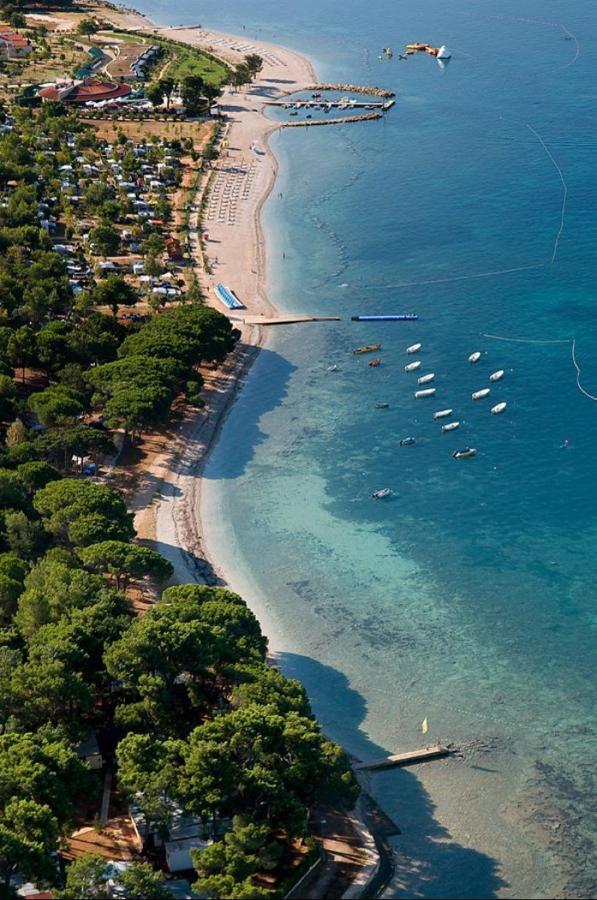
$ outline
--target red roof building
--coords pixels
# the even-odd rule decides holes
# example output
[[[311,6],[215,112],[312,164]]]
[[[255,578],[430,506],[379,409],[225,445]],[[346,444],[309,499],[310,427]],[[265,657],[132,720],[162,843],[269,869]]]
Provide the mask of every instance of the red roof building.
[[[6,26],[0,24],[0,57],[8,59],[25,56],[32,51],[33,48],[30,42],[21,35],[13,31]]]
[[[87,78],[82,81],[65,84],[58,84],[42,88],[36,95],[44,100],[58,100],[68,104],[84,104],[91,101],[95,102],[115,100],[123,97],[131,93],[132,88],[125,84],[91,78]]]

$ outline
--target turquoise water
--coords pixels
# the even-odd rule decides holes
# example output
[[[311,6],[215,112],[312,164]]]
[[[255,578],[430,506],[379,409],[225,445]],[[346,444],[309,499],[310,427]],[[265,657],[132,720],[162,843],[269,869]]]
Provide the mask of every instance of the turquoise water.
[[[374,777],[371,789],[403,833],[395,840],[399,871],[387,897],[595,896],[594,715],[597,405],[578,391],[570,344],[524,344],[492,340],[482,334],[550,341],[574,338],[584,386],[597,396],[597,332],[595,328],[595,68],[597,49],[597,12],[589,1],[540,3],[417,3],[306,3],[294,10],[258,0],[250,6],[231,0],[224,9],[211,2],[181,5],[175,21],[206,24],[285,43],[311,55],[320,77],[380,83],[397,91],[398,105],[382,123],[281,133],[272,140],[282,173],[266,211],[271,296],[281,308],[343,315],[344,322],[275,332],[229,417],[207,470],[206,511],[214,523],[210,540],[218,561],[255,605],[273,635],[283,668],[303,679],[326,730],[362,759],[422,744],[422,718],[429,719],[430,736],[456,742],[464,758]],[[379,48],[414,40],[448,44],[454,55],[445,72],[429,57],[379,62]],[[423,341],[423,370],[436,372],[437,398],[414,401],[414,376],[404,375],[405,347]],[[470,395],[499,367],[507,372],[490,397],[509,402],[504,415],[490,416],[488,402],[472,403]],[[349,322],[352,313],[418,311],[418,324],[366,325]],[[373,370],[350,349],[373,340],[383,341],[383,366]],[[455,435],[441,435],[431,412],[451,406],[464,424]],[[454,462],[450,452],[468,444],[480,450],[474,461]],[[142,8],[163,21],[174,20],[165,3],[145,2]],[[395,492],[387,503],[372,502],[371,491],[387,485]],[[466,359],[477,348],[485,354],[475,368]],[[415,447],[398,447],[407,434],[418,437]]]

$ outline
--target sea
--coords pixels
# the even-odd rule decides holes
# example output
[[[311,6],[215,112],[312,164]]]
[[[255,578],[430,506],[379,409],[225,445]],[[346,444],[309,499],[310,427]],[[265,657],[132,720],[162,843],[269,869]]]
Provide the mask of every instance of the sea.
[[[597,9],[593,0],[456,0],[449,4],[435,0],[306,0],[296,4],[259,0],[180,0],[175,9],[163,0],[138,0],[140,8],[162,24],[197,24],[286,45],[310,57],[320,79],[380,85],[396,92],[397,104],[382,120],[338,127],[283,130],[271,140],[281,173],[264,211],[270,297],[281,310],[340,316],[342,321],[276,329],[270,336],[228,418],[206,470],[203,512],[209,524],[208,547],[223,570],[259,613],[283,671],[302,680],[326,732],[362,761],[443,741],[460,749],[452,759],[371,776],[371,793],[402,833],[391,838],[398,865],[386,898],[594,897],[597,892],[594,786],[596,751],[595,695],[597,570],[597,282],[596,277]],[[453,56],[445,67],[424,53],[401,61],[397,53],[413,40],[447,45]],[[416,323],[353,323],[353,314],[417,313]],[[417,374],[435,372],[435,397],[415,400]],[[422,342],[420,373],[405,374],[406,347]],[[444,434],[432,413],[450,407],[460,429]],[[352,348],[380,341],[378,368]],[[468,446],[478,450],[474,458],[456,461],[451,453]],[[387,486],[393,493],[383,501],[372,500],[372,492]],[[491,386],[489,398],[473,402],[471,393]],[[506,412],[491,416],[490,407],[504,400]],[[499,369],[505,376],[493,384],[488,376]]]

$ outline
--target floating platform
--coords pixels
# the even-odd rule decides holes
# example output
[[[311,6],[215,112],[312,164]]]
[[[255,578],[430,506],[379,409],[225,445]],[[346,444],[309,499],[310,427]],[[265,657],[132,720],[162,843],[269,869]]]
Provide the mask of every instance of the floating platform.
[[[337,316],[321,316],[293,315],[277,317],[269,317],[261,315],[252,315],[243,317],[241,320],[245,325],[264,325],[262,326],[293,324],[298,324],[314,322],[337,321],[342,319]]]
[[[354,766],[355,771],[374,770],[379,770],[396,767],[401,767],[426,762],[430,760],[442,758],[449,756],[452,751],[444,746],[438,744],[433,746],[414,751],[392,755],[369,762],[360,763]]]
[[[414,313],[409,313],[407,314],[396,314],[374,315],[359,315],[351,316],[351,321],[355,321],[366,322],[370,321],[374,322],[395,321],[414,321],[418,320],[418,315]]]

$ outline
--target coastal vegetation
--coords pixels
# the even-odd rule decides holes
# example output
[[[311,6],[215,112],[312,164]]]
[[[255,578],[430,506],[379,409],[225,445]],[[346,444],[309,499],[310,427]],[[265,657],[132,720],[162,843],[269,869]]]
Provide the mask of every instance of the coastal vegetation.
[[[174,575],[171,563],[153,549],[138,542],[125,496],[111,486],[109,466],[119,449],[130,450],[144,433],[170,421],[174,407],[203,404],[201,366],[218,366],[233,351],[239,335],[225,316],[207,306],[176,231],[178,196],[186,180],[192,184],[203,158],[191,138],[132,139],[122,130],[104,139],[60,102],[48,102],[38,109],[11,107],[0,140],[0,502],[0,896],[12,896],[19,878],[52,887],[56,898],[104,897],[113,882],[129,897],[168,897],[163,842],[182,815],[193,821],[203,837],[191,855],[196,890],[204,897],[279,897],[314,850],[309,834],[309,813],[318,802],[351,808],[359,793],[345,753],[321,733],[302,686],[268,665],[266,640],[253,613],[239,596],[221,587],[164,584]],[[72,829],[92,823],[99,814],[102,782],[88,760],[99,755],[102,774],[113,778],[120,804],[139,824],[138,859],[123,872],[111,873],[102,857],[70,853]],[[92,734],[100,751],[90,755],[82,749]],[[143,612],[136,601],[141,593],[153,599]],[[258,71],[259,59],[251,60],[242,76]],[[175,78],[204,78],[188,69]],[[206,162],[215,146],[205,141]]]

